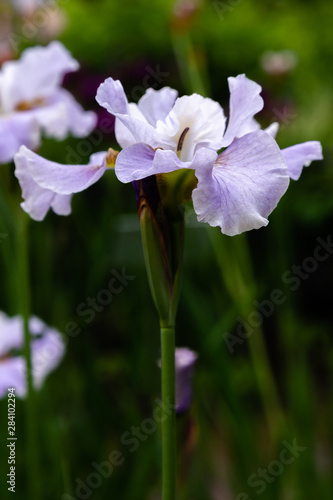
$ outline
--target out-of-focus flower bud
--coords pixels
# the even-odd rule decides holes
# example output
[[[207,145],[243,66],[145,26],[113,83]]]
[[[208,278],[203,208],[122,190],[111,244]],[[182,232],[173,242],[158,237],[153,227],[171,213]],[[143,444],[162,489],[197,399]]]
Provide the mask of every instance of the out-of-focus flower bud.
[[[270,75],[274,76],[278,76],[283,75],[293,70],[297,64],[298,60],[297,56],[294,51],[288,50],[278,52],[268,51],[263,54],[261,60],[261,65],[264,71]]]

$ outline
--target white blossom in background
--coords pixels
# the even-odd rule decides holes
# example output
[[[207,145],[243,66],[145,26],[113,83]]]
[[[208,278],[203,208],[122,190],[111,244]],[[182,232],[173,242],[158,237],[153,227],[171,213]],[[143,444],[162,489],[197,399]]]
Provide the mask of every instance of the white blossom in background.
[[[79,70],[79,64],[59,41],[55,41],[44,47],[38,46],[27,49],[23,52],[19,60],[5,62],[2,66],[0,72],[0,163],[9,163],[22,145],[35,149],[39,146],[42,134],[58,140],[63,140],[70,134],[80,138],[86,136],[94,129],[97,119],[93,112],[84,110],[67,90],[62,87],[63,78],[66,73]]]

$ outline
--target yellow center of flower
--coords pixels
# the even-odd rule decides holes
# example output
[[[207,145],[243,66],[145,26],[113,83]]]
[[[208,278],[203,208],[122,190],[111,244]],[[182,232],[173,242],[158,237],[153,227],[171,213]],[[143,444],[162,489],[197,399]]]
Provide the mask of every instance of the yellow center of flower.
[[[15,110],[18,111],[27,111],[37,107],[41,107],[45,105],[45,100],[42,98],[37,98],[31,101],[22,101],[16,105]]]
[[[119,151],[114,150],[111,148],[109,148],[106,157],[106,163],[107,167],[112,168],[116,167],[115,166],[116,159],[119,153]]]

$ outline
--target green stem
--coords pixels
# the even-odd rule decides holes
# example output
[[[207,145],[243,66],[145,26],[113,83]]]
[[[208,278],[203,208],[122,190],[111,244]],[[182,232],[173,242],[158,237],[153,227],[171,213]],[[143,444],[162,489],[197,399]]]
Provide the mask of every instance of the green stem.
[[[37,500],[40,498],[39,483],[40,476],[38,472],[37,425],[35,406],[35,394],[33,386],[31,350],[29,326],[30,308],[29,269],[28,223],[30,219],[24,214],[20,214],[19,227],[17,238],[18,279],[18,291],[19,309],[23,318],[24,332],[24,353],[26,361],[26,374],[27,386],[26,409],[26,445],[27,463],[28,497],[32,500]]]
[[[162,420],[162,500],[175,500],[176,484],[176,440],[175,417],[175,332],[174,327],[161,327],[161,360],[162,382],[162,401],[163,407],[170,408],[168,415]]]

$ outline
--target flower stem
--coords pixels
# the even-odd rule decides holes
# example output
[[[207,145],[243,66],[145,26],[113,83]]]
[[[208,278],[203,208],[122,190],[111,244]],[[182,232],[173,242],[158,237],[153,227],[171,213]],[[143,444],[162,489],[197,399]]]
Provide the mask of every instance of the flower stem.
[[[161,362],[162,384],[162,400],[163,408],[168,408],[168,412],[162,421],[162,500],[175,500],[176,480],[176,440],[175,417],[175,331],[173,326],[167,327],[161,326]]]
[[[33,386],[31,352],[29,327],[30,305],[29,272],[29,262],[28,225],[29,219],[26,214],[20,214],[19,227],[17,235],[18,282],[18,291],[19,309],[23,319],[24,331],[24,353],[26,361],[26,374],[27,386],[26,409],[26,447],[27,459],[28,499],[38,500],[40,498],[38,464],[37,434],[36,419],[37,413],[35,410],[35,394]]]

